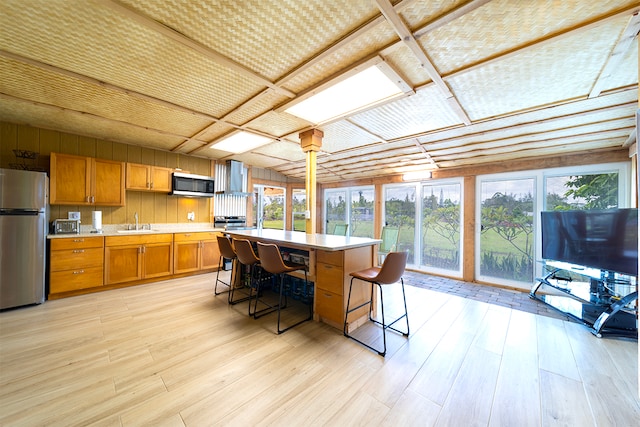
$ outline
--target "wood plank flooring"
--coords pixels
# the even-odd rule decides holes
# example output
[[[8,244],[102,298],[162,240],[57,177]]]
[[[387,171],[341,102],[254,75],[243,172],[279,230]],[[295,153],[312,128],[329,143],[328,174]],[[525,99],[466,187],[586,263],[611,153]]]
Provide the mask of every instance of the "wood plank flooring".
[[[281,335],[275,335],[275,314],[256,320],[248,317],[246,303],[228,307],[226,294],[213,296],[213,274],[209,274],[52,301],[37,306],[0,313],[0,426],[55,426],[88,425],[106,426],[315,425],[346,426],[638,426],[640,418],[638,394],[638,347],[636,341],[596,338],[578,324],[419,288],[407,286],[411,334],[408,339],[390,332],[386,359],[345,337],[338,330],[317,322],[308,322]],[[366,325],[360,333],[375,339],[380,330]]]

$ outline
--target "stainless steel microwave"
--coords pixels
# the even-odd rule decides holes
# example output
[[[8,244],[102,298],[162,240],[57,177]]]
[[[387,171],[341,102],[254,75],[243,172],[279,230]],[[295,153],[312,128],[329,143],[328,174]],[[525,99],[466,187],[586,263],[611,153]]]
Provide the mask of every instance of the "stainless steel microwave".
[[[207,176],[174,172],[172,175],[172,188],[171,195],[194,197],[213,197],[215,193],[214,184],[214,179]]]

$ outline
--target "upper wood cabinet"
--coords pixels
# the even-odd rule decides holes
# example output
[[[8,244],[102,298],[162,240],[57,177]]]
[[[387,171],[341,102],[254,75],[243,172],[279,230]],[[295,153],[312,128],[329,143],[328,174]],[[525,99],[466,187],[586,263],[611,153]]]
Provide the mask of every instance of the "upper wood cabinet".
[[[162,192],[171,192],[171,177],[172,169],[169,168],[131,163],[126,163],[126,190],[132,190]]]
[[[115,161],[55,153],[51,153],[50,164],[50,205],[86,205],[125,206],[125,163]]]

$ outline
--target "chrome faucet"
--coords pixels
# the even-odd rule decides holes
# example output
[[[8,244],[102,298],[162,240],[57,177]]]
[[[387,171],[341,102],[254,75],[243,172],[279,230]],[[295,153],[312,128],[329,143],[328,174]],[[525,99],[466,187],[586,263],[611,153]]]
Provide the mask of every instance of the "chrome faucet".
[[[138,213],[136,212],[134,213],[135,225],[135,230],[137,231],[139,229],[138,218]]]

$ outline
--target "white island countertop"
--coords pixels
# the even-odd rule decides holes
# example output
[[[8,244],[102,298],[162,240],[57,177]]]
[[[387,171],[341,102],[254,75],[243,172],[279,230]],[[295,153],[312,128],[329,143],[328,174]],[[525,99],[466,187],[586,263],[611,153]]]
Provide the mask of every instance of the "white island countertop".
[[[360,247],[370,246],[381,243],[383,240],[360,237],[342,236],[323,234],[309,234],[302,232],[268,229],[252,229],[248,230],[227,230],[225,233],[237,238],[244,238],[255,241],[259,241],[269,243],[273,243],[287,247],[303,249],[318,249],[328,251],[336,251]]]

